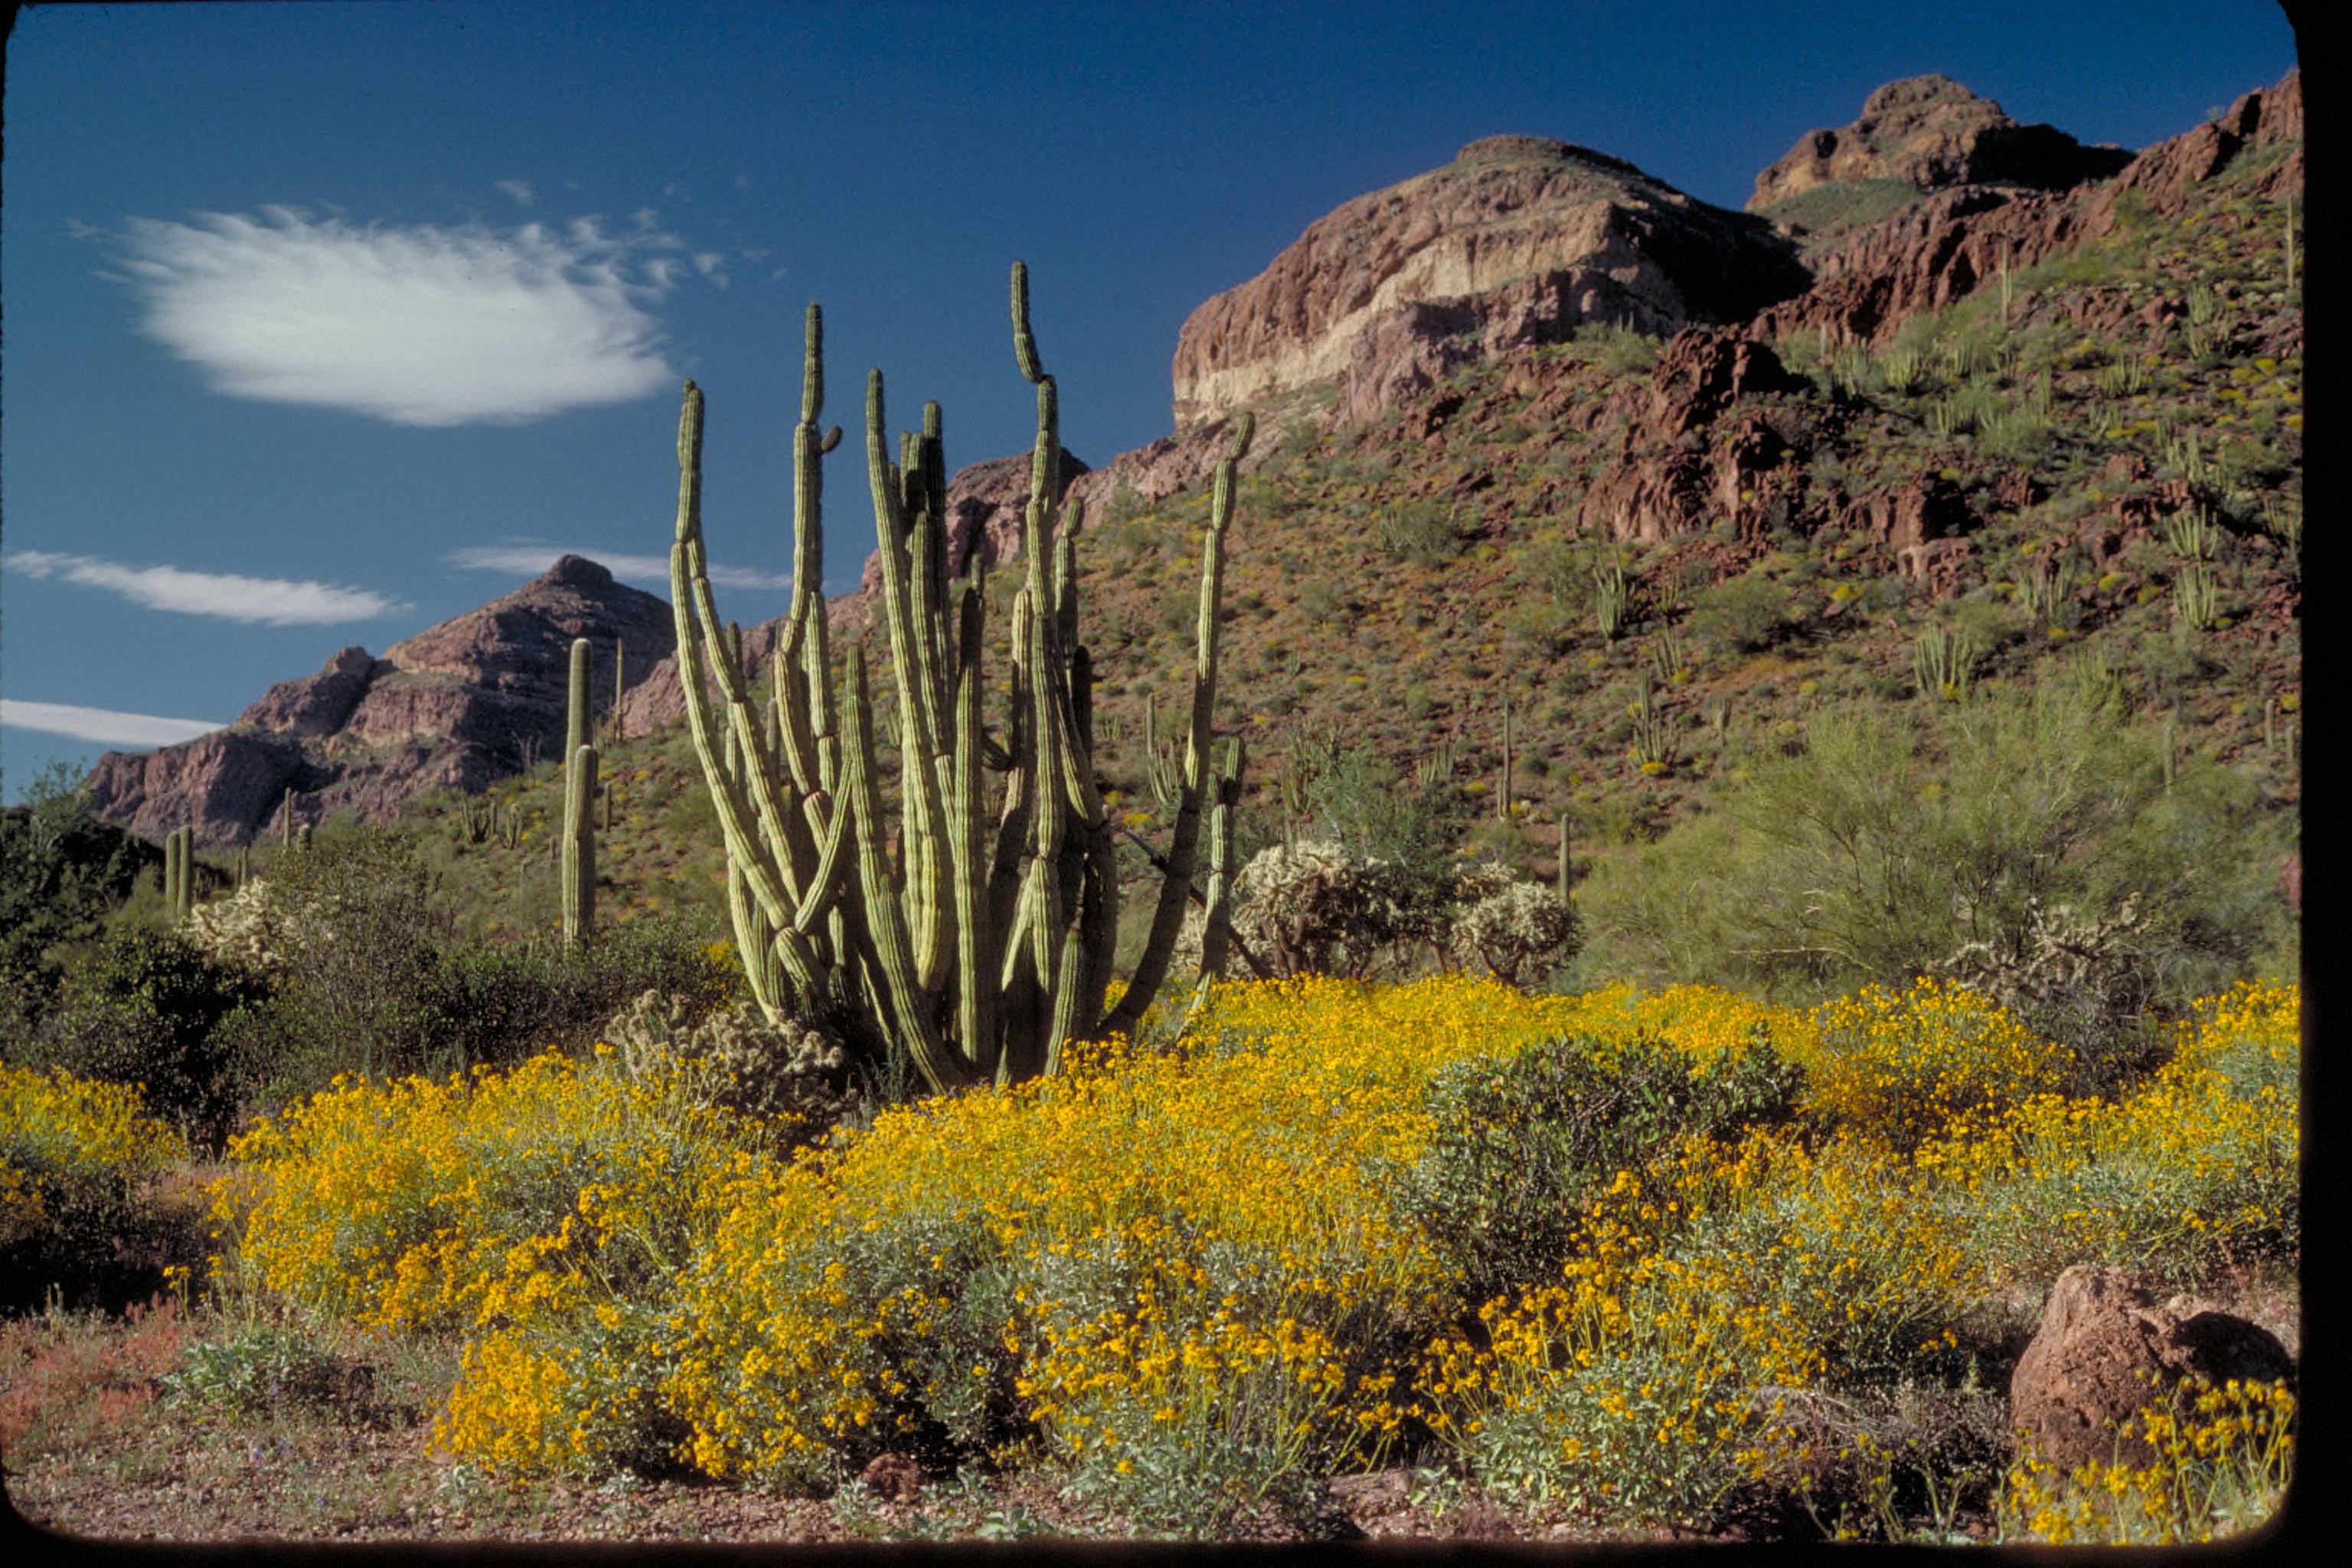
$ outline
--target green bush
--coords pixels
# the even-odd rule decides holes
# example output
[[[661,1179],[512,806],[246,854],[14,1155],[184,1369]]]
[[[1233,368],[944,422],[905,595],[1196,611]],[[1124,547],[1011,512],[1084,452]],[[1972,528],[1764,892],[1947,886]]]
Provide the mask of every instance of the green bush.
[[[96,937],[103,917],[128,899],[142,870],[161,858],[158,849],[88,813],[61,763],[45,773],[28,789],[25,805],[0,809],[0,1040],[19,1038],[35,1026],[54,1001],[61,977],[57,948]]]
[[[1373,526],[1374,536],[1391,557],[1424,567],[1440,566],[1460,555],[1475,534],[1475,527],[1466,525],[1456,509],[1444,506],[1433,500],[1422,500],[1401,502],[1376,516]]]
[[[1759,759],[1713,808],[1683,822],[1641,856],[1601,861],[1580,900],[1591,928],[1609,944],[1603,969],[1655,979],[1717,984],[1790,999],[1816,1000],[1873,983],[1901,989],[1915,975],[1944,972],[1968,951],[2032,954],[2044,910],[2105,927],[2104,971],[2116,995],[2173,1008],[2245,974],[2291,917],[2274,890],[2284,831],[2260,816],[2254,784],[2231,768],[2190,761],[2167,788],[2159,738],[2091,696],[2057,680],[2039,689],[1994,692],[1937,714],[1822,714],[1795,755]],[[2032,1019],[2091,1061],[2137,1043],[2098,1037],[2118,1008],[2057,994]]]
[[[270,880],[284,937],[271,995],[230,1022],[226,1034],[249,1108],[272,1109],[322,1088],[341,1073],[387,1078],[418,1072],[431,1077],[479,1064],[510,1064],[546,1048],[583,1049],[617,1009],[650,988],[677,997],[698,1015],[721,1003],[732,988],[732,974],[676,922],[649,919],[614,928],[568,951],[552,940],[516,944],[461,942],[455,934],[430,874],[414,847],[392,835],[364,833],[283,859]]]
[[[255,974],[212,959],[178,934],[133,930],[112,934],[64,981],[56,1007],[30,1037],[7,1053],[22,1066],[63,1068],[79,1076],[139,1087],[150,1112],[177,1123],[195,1142],[216,1143],[234,1123],[240,1099],[223,1021],[261,1003],[268,988]]]
[[[1622,1169],[1638,1172],[1689,1137],[1726,1138],[1746,1126],[1784,1119],[1794,1103],[1800,1074],[1759,1037],[1742,1049],[1701,1060],[1656,1033],[1638,1032],[1622,1039],[1553,1036],[1512,1057],[1475,1058],[1444,1068],[1432,1079],[1425,1101],[1437,1125],[1427,1152],[1400,1179],[1401,1205],[1444,1257],[1463,1269],[1468,1299],[1478,1302],[1551,1278],[1576,1247],[1586,1204],[1608,1187]]]
[[[1781,588],[1760,576],[1746,574],[1710,587],[1693,596],[1689,625],[1694,635],[1706,644],[1730,654],[1755,652],[1770,647],[1788,628],[1787,595]]]
[[[161,1202],[157,1182],[187,1157],[187,1144],[175,1130],[142,1110],[139,1094],[129,1086],[84,1079],[68,1072],[0,1066],[0,1312],[38,1307],[52,1292],[64,1306],[119,1308],[148,1298],[166,1283],[168,1268],[191,1268],[203,1256],[203,1236],[189,1205]]]

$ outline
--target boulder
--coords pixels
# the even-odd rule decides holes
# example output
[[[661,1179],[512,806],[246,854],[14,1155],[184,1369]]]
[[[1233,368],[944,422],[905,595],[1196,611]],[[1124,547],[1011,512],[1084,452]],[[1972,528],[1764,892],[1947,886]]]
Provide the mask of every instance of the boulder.
[[[2138,1415],[2191,1375],[2218,1385],[2230,1380],[2271,1381],[2294,1377],[2294,1362],[2277,1338],[2258,1325],[2187,1296],[2160,1304],[2122,1269],[2078,1264],[2062,1272],[2053,1288],[2039,1329],[2018,1363],[2011,1383],[2011,1422],[2020,1437],[2063,1471],[2093,1463],[2118,1463],[2139,1468],[2153,1464],[2158,1457],[2141,1434]]]

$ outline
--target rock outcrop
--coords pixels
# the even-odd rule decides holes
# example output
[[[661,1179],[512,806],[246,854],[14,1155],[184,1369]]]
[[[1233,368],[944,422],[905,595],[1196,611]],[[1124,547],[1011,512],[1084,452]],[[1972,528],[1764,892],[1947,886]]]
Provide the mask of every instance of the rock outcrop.
[[[1451,164],[1346,203],[1312,225],[1258,277],[1202,303],[1182,325],[1173,367],[1176,423],[1180,430],[1327,382],[1339,385],[1338,418],[1360,421],[1389,409],[1465,359],[1564,337],[1582,322],[1611,322],[1664,334],[1691,324],[1738,320],[1807,284],[1792,245],[1761,220],[1701,204],[1621,160],[1560,141],[1505,135],[1470,143]]]
[[[1842,129],[1811,131],[1780,160],[1759,174],[1747,210],[1765,213],[1802,194],[1833,183],[1890,180],[1928,193],[1965,184],[1991,184],[2056,191],[2114,174],[2132,160],[2132,153],[2116,147],[2084,146],[2072,136],[2047,124],[2021,125],[1990,101],[1942,75],[1922,75],[1888,83],[1873,91],[1857,120]]]
[[[2290,71],[2280,82],[2241,97],[2220,119],[2148,148],[2131,159],[2110,178],[2062,193],[1979,184],[1942,190],[1884,221],[1857,229],[1841,242],[1810,258],[1816,279],[1811,289],[1762,310],[1754,324],[1758,336],[1773,337],[1801,330],[1824,330],[1837,342],[1871,343],[1882,341],[1910,317],[1953,304],[1998,279],[2005,263],[2013,274],[2115,231],[2137,205],[2156,216],[2171,216],[2186,205],[2197,185],[2221,174],[2246,154],[2282,145],[2286,151],[2252,176],[2251,191],[2264,197],[2301,189],[2304,176],[2302,96],[2299,71]],[[2183,306],[2139,323],[2158,341]]]
[[[175,826],[192,826],[198,844],[214,847],[251,842],[292,788],[296,822],[316,822],[340,810],[383,821],[416,795],[439,787],[473,791],[562,749],[571,641],[583,635],[605,648],[597,695],[601,709],[611,680],[610,644],[618,636],[626,663],[625,685],[639,684],[672,647],[671,617],[666,602],[614,581],[607,568],[567,555],[522,589],[395,645],[378,659],[356,646],[339,651],[316,676],[276,684],[225,731],[146,753],[106,752],[89,777],[96,815],[152,838]]]
[[[2229,1380],[2272,1381],[2293,1378],[2295,1367],[2284,1346],[2268,1330],[2187,1296],[2160,1304],[2122,1270],[2079,1265],[2063,1271],[2053,1287],[2039,1329],[2017,1364],[2011,1384],[2011,1425],[2049,1462],[2064,1471],[2091,1462],[2145,1467],[2157,1460],[2135,1417],[2186,1377],[2198,1376],[2217,1386]]]

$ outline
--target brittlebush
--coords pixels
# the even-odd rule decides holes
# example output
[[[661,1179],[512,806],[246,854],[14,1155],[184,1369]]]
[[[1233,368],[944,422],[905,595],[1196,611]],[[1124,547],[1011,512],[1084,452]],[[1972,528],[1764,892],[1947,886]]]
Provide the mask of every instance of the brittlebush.
[[[1171,1049],[1085,1047],[1060,1077],[904,1105],[784,1160],[755,1126],[698,1109],[678,1086],[551,1058],[446,1083],[342,1084],[237,1145],[254,1183],[245,1245],[270,1284],[361,1321],[457,1330],[467,1338],[462,1379],[438,1434],[446,1448],[517,1473],[677,1462],[710,1476],[821,1488],[890,1447],[943,1463],[1060,1461],[1076,1486],[1150,1529],[1213,1533],[1249,1510],[1304,1508],[1321,1476],[1447,1445],[1496,1489],[1620,1520],[1706,1521],[1732,1489],[1803,1462],[1792,1406],[1831,1389],[1958,1375],[1971,1307],[2001,1288],[2046,1282],[2065,1247],[2105,1234],[2199,1265],[2238,1245],[2294,1246],[2294,993],[2242,989],[2184,1026],[2172,1064],[2120,1104],[2055,1097],[2064,1059],[1979,998],[1931,986],[1800,1013],[1706,988],[1532,997],[1494,982],[1441,978],[1387,987],[1327,980],[1228,986]],[[1656,1081],[1700,1085],[1769,1060],[1796,1064],[1795,1115],[1643,1132],[1629,1166],[1562,1187],[1578,1212],[1558,1271],[1482,1300],[1453,1249],[1436,1245],[1393,1181],[1451,1136],[1433,1081],[1580,1040],[1600,1061],[1667,1049],[1693,1064]]]

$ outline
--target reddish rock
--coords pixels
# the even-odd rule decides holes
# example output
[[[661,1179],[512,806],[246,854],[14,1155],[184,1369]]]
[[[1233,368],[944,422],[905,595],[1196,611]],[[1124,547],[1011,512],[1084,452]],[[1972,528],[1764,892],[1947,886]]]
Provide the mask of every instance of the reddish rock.
[[[1875,493],[1854,501],[1841,521],[1843,527],[1864,531],[1897,554],[1926,542],[1951,538],[1970,531],[1976,521],[1966,497],[1955,482],[1930,472],[1892,490]]]
[[[2121,1269],[2076,1265],[2062,1272],[2053,1288],[2040,1327],[2018,1363],[2011,1383],[2011,1419],[2021,1440],[2063,1471],[2089,1463],[2153,1464],[2158,1457],[2141,1435],[2137,1415],[2184,1378],[2197,1375],[2216,1385],[2231,1379],[2267,1381],[2293,1378],[2294,1364],[2279,1340],[2260,1326],[2185,1296],[2159,1305]]]
[[[921,1482],[920,1467],[912,1458],[898,1452],[886,1452],[870,1460],[861,1473],[860,1479],[884,1500],[893,1502],[912,1502],[919,1496]]]
[[[275,684],[240,716],[236,727],[299,739],[322,738],[342,729],[381,668],[363,647],[353,646],[337,652],[317,676]]]
[[[312,774],[299,749],[231,728],[148,753],[107,752],[100,756],[87,781],[90,810],[98,816],[153,841],[182,826],[193,826],[196,842],[205,847],[251,841],[249,830],[277,806],[286,786],[306,784]]]
[[[1691,329],[1678,333],[1663,347],[1651,374],[1647,437],[1669,442],[1714,420],[1737,399],[1748,395],[1798,391],[1811,384],[1786,370],[1771,346],[1732,330]]]
[[[1946,538],[1924,541],[1904,547],[1895,552],[1897,565],[1910,580],[1927,584],[1934,598],[1946,598],[1962,590],[1962,571],[1973,550],[1973,542],[1964,538]]]
[[[1810,291],[1760,311],[1751,328],[1760,337],[1774,338],[1800,331],[1822,330],[1836,342],[1878,343],[1913,315],[1949,306],[1998,278],[2005,258],[2013,275],[2063,251],[2112,232],[2122,221],[2117,205],[2128,192],[2153,215],[2175,214],[2189,200],[2196,184],[2214,176],[2248,150],[2293,142],[2286,155],[2257,176],[2251,189],[2267,196],[2302,189],[2302,102],[2299,72],[2292,71],[2276,85],[2243,96],[2221,119],[2145,150],[2108,178],[2058,193],[1972,183],[1942,190],[1878,223],[1863,226],[1810,259],[1816,280]],[[2032,303],[2021,294],[2019,310]]]
[[[1708,499],[1712,488],[1706,464],[1696,451],[1673,450],[1644,458],[1619,461],[1599,474],[1586,490],[1579,510],[1579,531],[1599,530],[1613,541],[1654,543],[1708,526]]]
[[[107,752],[91,775],[94,810],[146,836],[186,825],[208,848],[250,842],[276,815],[286,788],[295,789],[295,821],[315,823],[340,810],[386,820],[419,794],[447,786],[473,791],[562,747],[571,641],[584,635],[604,649],[595,691],[600,710],[611,689],[611,639],[622,638],[630,681],[639,681],[671,647],[671,616],[664,601],[615,582],[606,568],[576,556],[564,556],[544,575],[509,595],[397,644],[377,660],[357,647],[341,650],[315,676],[274,686],[226,731],[143,754]]]
[[[1429,386],[1454,363],[1565,337],[1581,321],[1615,322],[1662,334],[1695,322],[1734,321],[1806,285],[1792,246],[1759,220],[1709,207],[1607,154],[1539,137],[1496,137],[1470,144],[1448,165],[1346,203],[1315,223],[1258,277],[1204,302],[1183,323],[1172,370],[1179,429],[1325,382],[1340,384],[1339,420],[1366,420]]]
[[[1885,84],[1871,94],[1857,120],[1844,128],[1810,132],[1790,152],[1759,175],[1747,210],[1759,213],[1822,184],[1863,180],[1895,180],[1926,192],[1985,183],[2058,190],[2112,174],[2130,161],[2131,153],[2111,147],[2087,147],[2050,125],[2021,125],[1994,104],[1945,76],[1923,75]]]

